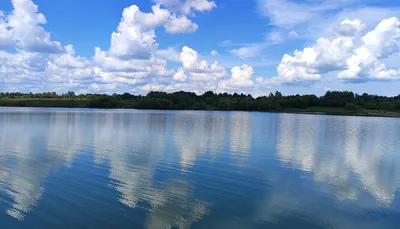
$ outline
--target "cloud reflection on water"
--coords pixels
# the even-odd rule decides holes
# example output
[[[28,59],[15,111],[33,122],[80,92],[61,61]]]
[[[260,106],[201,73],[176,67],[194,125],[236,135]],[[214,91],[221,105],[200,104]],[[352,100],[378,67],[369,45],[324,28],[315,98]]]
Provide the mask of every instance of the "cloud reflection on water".
[[[278,119],[277,144],[277,157],[284,165],[307,172],[312,172],[316,180],[322,182],[327,182],[332,185],[338,197],[344,199],[357,199],[361,188],[369,193],[380,202],[390,205],[394,199],[399,182],[400,175],[399,158],[396,154],[399,144],[398,137],[400,127],[398,123],[393,122],[394,126],[390,126],[390,119],[380,119],[352,117],[335,117],[313,116],[280,115]]]
[[[10,113],[1,113],[0,119],[3,123],[0,135],[0,168],[0,192],[4,192],[12,200],[9,207],[6,211],[9,215],[20,220],[37,205],[45,191],[42,185],[47,176],[64,162],[68,165],[74,159],[74,155],[79,152],[80,141],[81,137],[78,130],[79,126],[70,126],[78,115],[67,116],[55,113],[48,113],[45,117],[41,114],[35,113],[16,114]],[[65,119],[70,119],[66,123]]]
[[[76,163],[85,162],[84,166],[94,165],[105,173],[98,174],[86,173],[89,181],[93,175],[99,175],[118,196],[111,200],[127,209],[145,209],[144,228],[188,228],[210,215],[216,206],[227,201],[230,194],[237,198],[256,198],[257,190],[267,193],[265,199],[258,201],[251,223],[260,221],[276,222],[277,216],[287,216],[296,211],[307,212],[315,203],[299,190],[292,189],[297,183],[310,185],[306,191],[316,195],[324,194],[329,196],[333,193],[341,201],[352,201],[357,205],[366,204],[361,199],[364,193],[368,193],[381,204],[390,205],[394,202],[399,182],[400,173],[398,152],[400,124],[390,119],[273,114],[206,112],[109,111],[93,111],[75,112],[24,112],[17,114],[0,113],[0,198],[6,201],[6,214],[21,220],[39,204],[46,192],[44,184],[50,175],[63,166],[69,171],[74,171]],[[292,169],[308,174],[298,180],[288,173],[282,173],[281,169]],[[220,225],[231,225],[233,221],[221,222]],[[311,175],[312,184],[308,183],[307,175]],[[332,188],[327,191],[325,184]],[[214,198],[214,202],[206,198]]]

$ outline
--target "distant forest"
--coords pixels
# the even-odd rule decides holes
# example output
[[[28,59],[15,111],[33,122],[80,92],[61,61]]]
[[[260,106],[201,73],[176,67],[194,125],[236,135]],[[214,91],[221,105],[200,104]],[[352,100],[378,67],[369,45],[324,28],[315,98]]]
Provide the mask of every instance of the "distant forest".
[[[190,92],[179,91],[174,93],[158,92],[151,92],[144,96],[138,95],[133,95],[128,93],[107,95],[105,94],[77,94],[70,92],[59,95],[53,92],[41,93],[34,94],[14,93],[0,93],[0,106],[41,107],[115,108],[147,109],[170,110],[207,110],[240,111],[281,112],[295,112],[324,113],[358,115],[369,115],[390,114],[387,116],[397,116],[400,111],[400,96],[391,97],[363,94],[362,95],[347,91],[342,92],[336,91],[329,91],[324,95],[319,97],[314,95],[294,95],[284,96],[278,91],[262,97],[254,98],[250,95],[221,93],[217,94],[211,91],[206,92],[200,96]]]

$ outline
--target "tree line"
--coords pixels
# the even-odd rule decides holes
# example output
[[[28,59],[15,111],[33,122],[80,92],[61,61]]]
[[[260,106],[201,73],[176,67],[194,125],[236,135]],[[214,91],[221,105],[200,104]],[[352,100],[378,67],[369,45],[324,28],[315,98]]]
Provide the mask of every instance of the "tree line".
[[[255,98],[250,95],[240,94],[216,93],[209,91],[201,95],[197,95],[192,92],[186,92],[181,91],[173,93],[157,92],[150,92],[145,96],[126,93],[109,95],[105,94],[77,94],[70,92],[62,94],[58,94],[54,92],[36,93],[0,93],[0,106],[22,106],[45,107],[71,107],[94,108],[123,108],[146,109],[175,110],[212,110],[255,111],[275,111],[298,110],[319,107],[321,108],[340,109],[344,111],[358,111],[362,110],[383,111],[388,111],[395,112],[400,111],[400,95],[392,97],[364,94],[358,94],[348,91],[328,91],[324,96],[308,95],[292,95],[284,96],[281,92],[270,93],[269,95]]]

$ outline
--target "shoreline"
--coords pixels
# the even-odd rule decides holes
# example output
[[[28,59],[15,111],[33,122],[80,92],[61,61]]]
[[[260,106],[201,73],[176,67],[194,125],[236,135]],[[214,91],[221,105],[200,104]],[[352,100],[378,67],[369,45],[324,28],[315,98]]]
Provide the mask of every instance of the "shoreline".
[[[268,113],[296,114],[318,115],[337,116],[346,116],[363,117],[367,117],[400,118],[400,112],[390,111],[368,110],[364,109],[355,111],[349,111],[342,108],[315,107],[311,107],[304,109],[296,109],[290,108],[279,111],[257,111],[235,110],[229,110],[207,109],[144,109],[129,107],[102,108],[94,108],[82,106],[81,107],[75,106],[45,106],[47,105],[39,106],[26,106],[0,105],[0,109],[3,108],[54,108],[77,109],[94,109],[115,110],[119,109],[134,110],[146,110],[169,111],[210,111],[241,112]]]

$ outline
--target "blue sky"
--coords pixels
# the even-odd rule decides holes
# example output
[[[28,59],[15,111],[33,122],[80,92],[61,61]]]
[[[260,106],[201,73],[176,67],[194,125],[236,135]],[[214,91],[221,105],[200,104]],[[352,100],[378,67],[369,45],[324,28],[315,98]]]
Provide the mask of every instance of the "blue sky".
[[[399,55],[400,51],[400,2],[393,0],[380,1],[376,0],[193,0],[104,0],[100,1],[90,0],[52,0],[5,0],[0,2],[0,90],[31,92],[53,91],[62,92],[73,90],[79,93],[102,93],[125,92],[144,94],[150,90],[175,91],[182,90],[200,93],[209,90],[220,92],[237,92],[250,93],[257,96],[278,90],[286,94],[323,94],[327,90],[350,90],[360,93],[399,95],[400,77]]]

